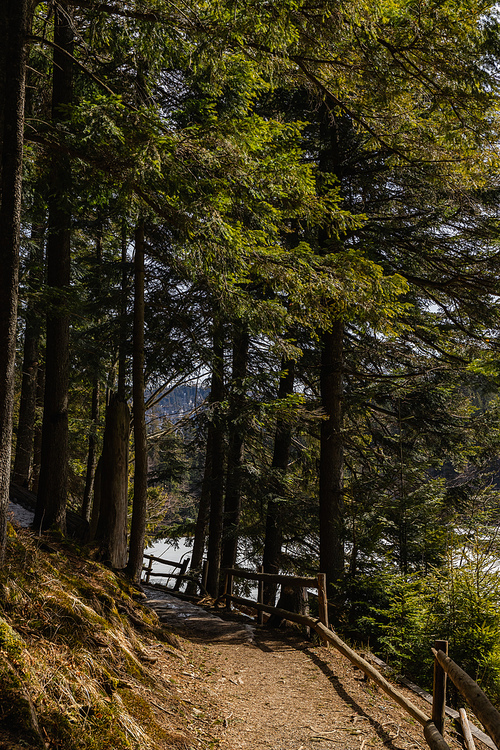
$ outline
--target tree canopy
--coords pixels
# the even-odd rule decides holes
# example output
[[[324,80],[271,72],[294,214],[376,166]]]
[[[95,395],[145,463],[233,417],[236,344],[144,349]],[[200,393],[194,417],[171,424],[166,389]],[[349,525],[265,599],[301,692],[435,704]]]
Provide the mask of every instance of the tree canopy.
[[[210,563],[209,592],[217,597],[223,568],[245,558],[270,570],[326,571],[332,600],[352,603],[343,625],[360,631],[375,612],[355,612],[366,575],[444,576],[449,544],[479,493],[491,521],[498,482],[498,104],[498,16],[496,4],[484,1],[348,0],[342,3],[289,0],[261,2],[52,0],[24,6],[8,3],[0,18],[0,134],[2,143],[0,397],[1,546],[5,544],[9,467],[15,455],[14,480],[38,493],[35,527],[66,532],[68,510],[81,515],[80,536],[114,567],[126,567],[134,580],[140,576],[145,534],[194,534],[193,566],[199,568],[206,544]],[[181,414],[170,413],[166,400],[182,388]],[[15,316],[19,291],[16,359]]]

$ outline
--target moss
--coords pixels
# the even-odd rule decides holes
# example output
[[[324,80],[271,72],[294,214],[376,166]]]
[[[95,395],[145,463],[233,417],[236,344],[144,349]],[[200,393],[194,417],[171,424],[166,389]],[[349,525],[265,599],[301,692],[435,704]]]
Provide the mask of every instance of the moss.
[[[3,656],[0,660],[0,726],[9,730],[15,728],[16,732],[31,743],[40,744],[40,736],[34,709],[23,681],[14,666]]]
[[[42,717],[44,728],[51,738],[51,747],[63,750],[102,750],[102,748],[113,748],[113,750],[129,750],[130,746],[124,730],[120,725],[114,712],[109,708],[100,704],[81,706],[77,716],[73,717],[69,714],[54,710],[46,712]]]
[[[0,617],[0,650],[4,651],[9,658],[15,660],[19,660],[25,647],[25,643],[23,640],[4,618]]]
[[[172,731],[161,726],[156,719],[153,709],[147,700],[134,691],[127,689],[120,689],[119,694],[122,701],[129,714],[145,729],[150,736],[154,737],[157,742],[168,748],[187,748],[187,739],[185,735],[177,731]]]

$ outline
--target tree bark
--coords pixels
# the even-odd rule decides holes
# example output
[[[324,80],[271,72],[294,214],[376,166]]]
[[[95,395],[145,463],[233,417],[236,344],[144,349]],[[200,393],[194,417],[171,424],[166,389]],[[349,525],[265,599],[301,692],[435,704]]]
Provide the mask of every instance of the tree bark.
[[[145,273],[144,260],[145,247],[144,234],[144,224],[142,221],[135,231],[134,286],[133,358],[133,423],[135,458],[134,483],[134,495],[130,539],[129,556],[127,571],[132,580],[139,582],[142,570],[147,511],[147,446],[144,392],[145,388],[144,377],[144,325],[145,317],[144,284]]]
[[[41,466],[34,526],[41,529],[56,527],[64,533],[66,529],[66,513],[69,445],[68,436],[69,339],[69,315],[67,298],[70,286],[71,194],[71,165],[68,155],[55,152],[52,156],[50,174],[47,258],[47,279],[50,298],[47,316],[46,369]],[[68,16],[69,9],[56,6],[54,13],[54,39],[53,68],[52,117],[55,122],[65,120],[65,108],[72,103],[73,75],[71,60],[65,52],[71,54],[73,49],[73,32]]]
[[[343,372],[343,343],[344,325],[342,320],[332,322],[332,330],[323,333],[321,337],[321,359],[320,378],[321,400],[325,418],[321,423],[320,440],[319,493],[320,549],[320,572],[327,574],[327,583],[333,583],[341,577],[344,571],[343,495],[343,447],[342,424]]]
[[[266,518],[266,525],[263,558],[264,573],[279,573],[281,565],[281,555],[283,539],[282,525],[283,503],[280,497],[283,493],[283,479],[288,468],[291,439],[291,427],[279,418],[276,426],[272,465],[272,477],[270,491],[271,496],[268,502]],[[278,392],[278,399],[282,400],[293,393],[295,364],[294,360],[283,360]],[[264,603],[274,606],[276,598],[276,584],[264,584]]]
[[[91,403],[91,425],[88,443],[88,451],[87,460],[86,477],[81,510],[81,516],[85,526],[90,522],[91,512],[91,501],[95,479],[97,436],[97,431],[99,416],[99,382],[95,376],[93,384]]]
[[[320,435],[319,499],[320,545],[320,572],[327,575],[327,584],[335,583],[344,573],[343,472],[342,402],[343,398],[344,321],[335,315],[335,309],[333,305],[331,329],[320,331],[321,362],[320,367],[320,385],[321,401],[325,419],[321,422]],[[334,175],[341,185],[343,174],[343,154],[341,150],[340,136],[341,122],[324,106],[320,126],[320,135],[323,146],[319,158],[319,174]],[[341,238],[333,240],[330,226],[322,226],[318,237],[323,253],[343,252],[344,246]],[[330,299],[323,302],[328,305]]]
[[[209,531],[207,555],[209,564],[208,570],[207,589],[211,596],[217,597],[219,592],[221,559],[221,549],[223,529],[224,493],[224,432],[220,405],[224,394],[224,343],[222,325],[217,312],[214,316],[213,331],[213,348],[212,371],[210,400],[211,404],[211,414],[208,429],[207,442],[210,446],[211,454],[210,505]]]
[[[127,403],[112,395],[107,411],[99,480],[100,484],[99,517],[96,533],[100,546],[101,560],[114,568],[123,569],[127,562],[127,522],[128,500],[128,447],[130,427],[130,415]]]
[[[45,371],[44,358],[42,353],[37,370],[36,397],[36,415],[33,444],[33,459],[31,485],[30,489],[34,494],[38,494],[38,486],[41,462],[42,425],[43,406],[45,383]]]
[[[36,304],[29,298],[25,318],[25,328],[21,391],[17,432],[16,449],[12,481],[22,487],[29,488],[31,480],[35,430],[39,349],[41,329],[41,313]],[[29,279],[29,286],[40,288],[43,282],[43,261],[45,233],[43,224],[35,223],[32,228]]]
[[[205,546],[206,535],[210,512],[210,486],[212,470],[211,445],[207,437],[204,473],[201,489],[192,553],[190,567],[190,571],[201,571]],[[197,591],[196,583],[188,582],[186,590],[187,594],[195,595]]]
[[[247,374],[248,354],[250,339],[246,324],[239,323],[235,325],[233,344],[232,385],[229,396],[230,408],[230,420],[226,486],[224,506],[222,551],[221,555],[222,567],[233,567],[236,563],[239,527],[241,514],[242,467],[244,455],[244,439],[246,430],[244,410],[246,398],[244,390],[244,382]]]
[[[0,11],[0,105],[0,146],[1,150],[0,177],[0,295],[0,564],[4,562],[5,553],[10,476],[11,448],[12,440],[17,309],[22,175],[25,82],[26,70],[26,36],[29,29],[31,4],[26,0],[9,0],[3,2]]]

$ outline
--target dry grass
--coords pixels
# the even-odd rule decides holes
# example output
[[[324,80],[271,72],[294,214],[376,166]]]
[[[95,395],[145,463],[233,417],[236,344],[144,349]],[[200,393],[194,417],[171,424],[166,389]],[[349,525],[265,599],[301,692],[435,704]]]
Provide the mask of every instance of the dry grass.
[[[11,530],[6,565],[0,573],[0,750],[42,747],[69,750],[181,749],[206,747],[184,727],[177,694],[172,696],[168,681],[161,678],[166,666],[170,672],[181,668],[184,660],[176,658],[175,647],[181,643],[162,629],[155,614],[134,600],[135,591],[126,580],[86,558],[64,541],[52,538],[49,545],[27,530]],[[163,668],[152,670],[151,665],[159,660]],[[147,698],[154,694],[153,703]]]

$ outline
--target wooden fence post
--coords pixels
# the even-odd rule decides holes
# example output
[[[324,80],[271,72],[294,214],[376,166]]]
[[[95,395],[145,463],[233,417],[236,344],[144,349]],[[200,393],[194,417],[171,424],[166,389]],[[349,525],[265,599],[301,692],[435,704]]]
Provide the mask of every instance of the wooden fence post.
[[[465,698],[476,716],[482,723],[496,746],[500,748],[500,713],[494,706],[474,680],[442,651],[433,649],[434,655],[459,691]]]
[[[326,574],[320,572],[317,577],[318,598],[319,620],[327,629],[329,627],[328,606],[326,583]],[[323,645],[327,648],[329,644],[326,639],[322,639]]]
[[[182,577],[185,573],[187,569],[190,559],[191,558],[185,558],[183,562],[182,563],[179,574],[175,584],[173,588],[174,591],[179,591],[182,580],[181,575]]]
[[[434,662],[433,698],[432,711],[432,720],[440,734],[444,735],[445,714],[446,700],[446,687],[447,675],[435,657]],[[436,651],[440,650],[447,655],[448,653],[448,641],[442,640],[435,640],[434,647]]]
[[[153,559],[151,558],[150,557],[148,567],[146,573],[146,584],[149,584],[150,579],[150,575],[152,570],[153,563]]]
[[[263,604],[264,600],[264,582],[259,580],[258,585],[258,603]],[[257,617],[257,624],[263,625],[264,621],[264,613],[262,610],[258,610]],[[257,568],[259,573],[264,573],[264,567],[265,566],[261,565]]]
[[[209,563],[207,559],[203,561],[202,576],[202,584],[203,590],[206,594],[207,589],[208,573],[208,571]]]
[[[230,598],[233,594],[233,575],[229,573],[226,573],[225,580],[224,593],[225,597],[225,609],[230,611],[232,607],[232,603]]]

